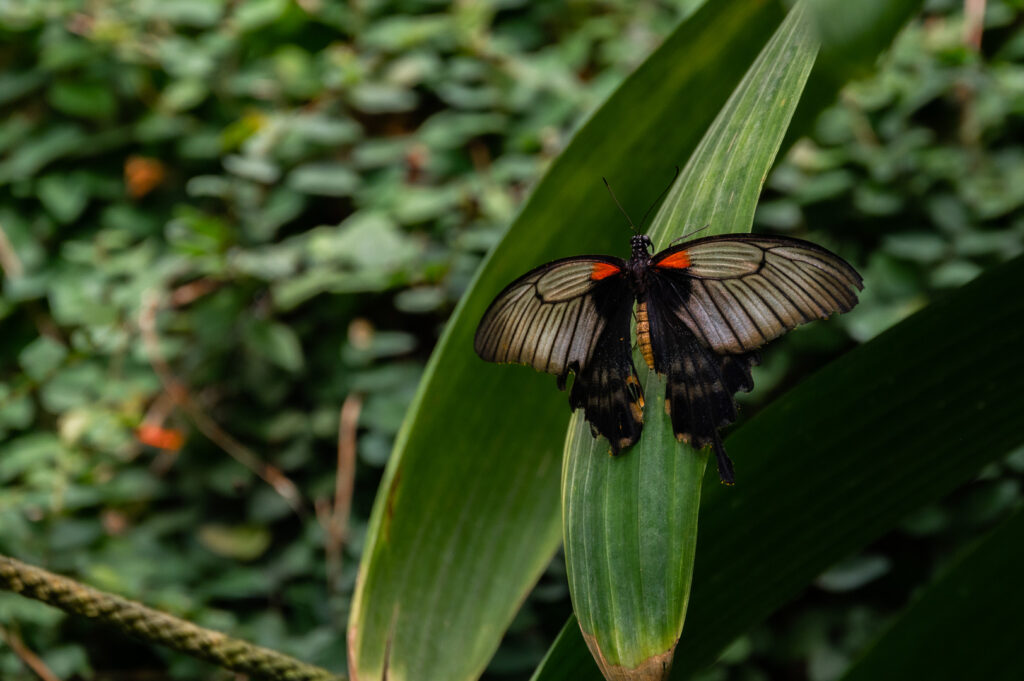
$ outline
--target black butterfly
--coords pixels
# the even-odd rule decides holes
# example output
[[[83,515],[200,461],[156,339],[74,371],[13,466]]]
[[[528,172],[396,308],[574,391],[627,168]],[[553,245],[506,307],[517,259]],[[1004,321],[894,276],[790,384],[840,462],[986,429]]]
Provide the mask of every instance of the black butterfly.
[[[638,441],[643,427],[643,396],[633,363],[630,322],[636,302],[636,341],[649,368],[667,377],[666,406],[676,437],[697,447],[713,446],[722,482],[734,483],[732,463],[725,452],[717,430],[737,418],[733,394],[753,388],[750,368],[759,361],[756,349],[798,325],[851,309],[858,302],[852,287],[863,289],[861,276],[840,257],[814,244],[797,239],[746,234],[732,234],[691,240],[650,255],[651,239],[645,235],[633,235],[631,260],[601,255],[568,257],[538,267],[507,286],[490,305],[476,331],[474,347],[479,356],[487,361],[524,364],[558,376],[558,387],[564,390],[569,371],[576,375],[569,397],[571,408],[583,407],[594,436],[606,436],[614,454]]]

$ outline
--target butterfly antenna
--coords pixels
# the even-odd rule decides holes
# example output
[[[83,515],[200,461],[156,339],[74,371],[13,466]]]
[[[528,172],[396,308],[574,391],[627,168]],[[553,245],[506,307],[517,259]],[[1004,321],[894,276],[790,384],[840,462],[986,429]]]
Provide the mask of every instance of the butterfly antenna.
[[[675,167],[675,173],[672,180],[670,182],[661,193],[654,203],[651,204],[651,205],[645,213],[641,221],[641,228],[645,222],[647,218],[655,206],[659,205],[665,196],[674,184],[680,173],[680,169],[677,164]]]
[[[690,237],[703,231],[707,229],[711,226],[709,223],[699,228],[683,234],[683,235],[674,239],[670,242],[669,247],[675,244],[686,240]]]
[[[635,226],[615,195],[609,183],[606,178],[601,177],[613,200],[619,209],[626,218],[630,226],[635,233],[639,231],[636,226]]]

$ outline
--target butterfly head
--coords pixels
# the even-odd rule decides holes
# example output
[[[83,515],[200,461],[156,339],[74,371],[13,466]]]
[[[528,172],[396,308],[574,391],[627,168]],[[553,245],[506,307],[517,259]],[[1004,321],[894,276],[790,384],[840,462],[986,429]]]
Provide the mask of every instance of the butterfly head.
[[[631,243],[632,255],[634,259],[648,258],[649,252],[653,245],[650,237],[644,234],[639,234],[631,237]]]

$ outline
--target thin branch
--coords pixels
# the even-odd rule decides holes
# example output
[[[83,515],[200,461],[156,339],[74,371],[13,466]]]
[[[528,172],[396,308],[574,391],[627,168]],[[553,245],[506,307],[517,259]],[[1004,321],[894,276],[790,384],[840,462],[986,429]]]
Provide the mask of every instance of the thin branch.
[[[967,74],[958,79],[954,91],[960,105],[959,138],[965,146],[976,147],[980,141],[981,125],[977,111],[977,89],[975,83]],[[965,45],[976,52],[980,52],[984,27],[984,19],[986,0],[964,0],[964,26],[963,41]]]
[[[986,6],[986,0],[964,0],[964,43],[976,51],[980,51],[982,42],[982,37],[984,29],[984,18]]]
[[[274,681],[345,681],[345,677],[306,663],[274,650],[258,646],[197,625],[116,595],[100,591],[73,580],[0,554],[0,590],[8,590],[111,627],[145,642],[161,645],[236,672]],[[45,681],[57,681],[51,677]]]
[[[362,394],[350,393],[344,401],[340,412],[337,451],[337,467],[333,510],[327,518],[321,516],[320,520],[325,527],[326,536],[325,547],[327,563],[328,588],[332,593],[342,573],[342,553],[347,536],[354,484],[356,460],[356,437],[359,417],[363,401]]]
[[[228,433],[206,413],[192,397],[184,383],[177,378],[168,363],[160,355],[159,338],[156,326],[156,313],[160,306],[160,299],[153,290],[144,294],[138,318],[138,322],[147,358],[167,393],[175,403],[192,421],[198,430],[212,442],[271,486],[297,513],[302,514],[304,509],[301,495],[296,485],[279,469],[265,462],[254,452]]]
[[[23,266],[16,252],[8,238],[2,225],[0,225],[0,265],[8,279],[16,279],[22,276],[23,272]]]
[[[208,278],[202,278],[179,286],[172,291],[169,298],[169,305],[176,308],[190,304],[196,300],[209,294],[216,290],[222,286],[222,282]]]
[[[19,634],[15,631],[6,629],[0,625],[0,639],[4,640],[19,659],[43,681],[60,681],[60,679],[52,672],[41,658],[25,645]]]

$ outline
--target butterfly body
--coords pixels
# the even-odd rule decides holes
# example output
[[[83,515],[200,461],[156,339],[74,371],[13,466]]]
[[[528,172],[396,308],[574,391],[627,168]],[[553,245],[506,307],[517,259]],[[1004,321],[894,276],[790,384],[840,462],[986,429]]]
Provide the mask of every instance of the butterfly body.
[[[571,408],[582,408],[594,435],[607,437],[614,454],[638,441],[643,427],[643,396],[633,362],[631,323],[635,314],[636,344],[649,368],[666,377],[666,407],[676,437],[697,447],[713,446],[723,482],[733,482],[732,468],[717,430],[737,418],[733,394],[752,389],[751,368],[758,360],[757,348],[801,323],[851,309],[858,302],[851,288],[862,288],[861,276],[841,258],[812,243],[788,238],[736,234],[695,239],[650,255],[652,243],[646,235],[632,236],[630,260],[609,256],[576,256],[542,265],[513,282],[495,298],[482,319],[475,338],[475,351],[486,361],[525,364],[557,376],[559,388],[564,389],[569,372],[576,375],[568,398]]]
[[[648,271],[651,261],[649,250],[652,246],[650,238],[645,235],[634,235],[631,239],[631,257],[625,264],[625,269],[628,273],[631,287],[637,300],[641,300],[647,289],[647,279]]]
[[[631,238],[631,258],[623,263],[622,269],[627,273],[627,279],[636,303],[635,317],[636,321],[636,333],[637,345],[646,363],[650,369],[654,370],[653,351],[650,334],[650,325],[646,303],[647,281],[648,272],[651,261],[649,250],[653,246],[650,238],[645,235],[636,235]]]
[[[653,350],[650,333],[650,323],[648,315],[646,302],[640,302],[636,308],[636,329],[637,345],[649,369],[654,369]]]

